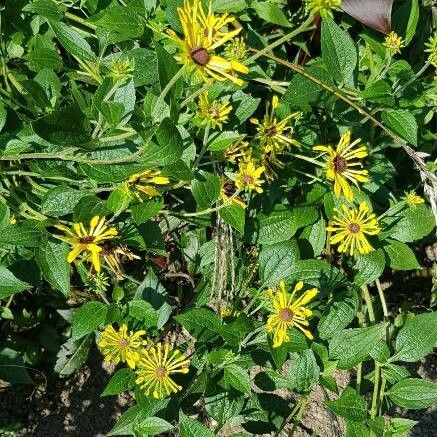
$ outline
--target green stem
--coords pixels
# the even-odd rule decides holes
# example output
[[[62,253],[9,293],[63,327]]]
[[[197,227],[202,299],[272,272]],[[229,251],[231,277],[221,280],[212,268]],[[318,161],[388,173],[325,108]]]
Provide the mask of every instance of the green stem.
[[[301,403],[299,411],[294,421],[293,426],[290,432],[289,433],[289,437],[293,436],[297,428],[301,421],[307,404],[309,399],[309,395],[306,395],[301,397],[300,402]]]
[[[396,96],[403,90],[408,86],[419,78],[428,68],[431,64],[431,63],[428,59],[427,61],[421,69],[408,81],[406,83],[395,90],[393,95],[394,97]]]
[[[376,218],[379,220],[377,221],[381,221],[385,216],[389,215],[389,216],[402,210],[405,206],[406,205],[406,201],[401,201],[396,203],[382,214]]]
[[[371,297],[369,293],[367,285],[363,285],[362,288],[363,293],[363,297],[366,303],[370,324],[374,324],[376,319],[375,318],[373,306]]]
[[[320,162],[313,158],[298,154],[293,153],[289,153],[288,155],[305,161],[309,162],[313,164],[321,167],[325,167],[325,164]]]
[[[384,317],[384,321],[387,321],[389,317],[388,310],[386,302],[384,293],[380,282],[379,279],[376,279],[375,282],[378,292],[380,299]]]
[[[156,119],[158,116],[160,111],[162,110],[162,106],[164,102],[164,100],[168,93],[171,89],[181,77],[184,71],[184,67],[181,67],[179,71],[174,75],[166,85],[159,96],[155,104],[151,114],[152,119]]]
[[[381,382],[381,384],[379,396],[379,415],[382,415],[382,409],[383,401],[385,393],[385,389],[387,381],[386,377],[382,375]]]
[[[371,410],[370,414],[371,418],[372,419],[373,419],[377,416],[378,408],[379,382],[380,384],[380,367],[379,363],[375,361],[374,383],[372,399]]]
[[[97,28],[97,26],[93,24],[88,22],[84,19],[73,14],[69,12],[65,12],[65,17],[80,24],[94,30],[98,29]]]
[[[357,364],[356,379],[356,388],[357,394],[360,394],[361,390],[362,376],[362,362],[361,362]]]
[[[199,164],[207,149],[208,142],[210,129],[210,125],[208,124],[205,129],[201,150],[193,165],[192,171],[193,170],[194,172],[197,168]]]
[[[252,62],[261,56],[265,55],[268,52],[288,41],[289,41],[299,34],[309,30],[311,30],[315,27],[312,24],[314,18],[310,15],[303,23],[294,30],[284,35],[275,41],[259,51],[258,51],[253,55],[247,59],[246,63],[250,63]]]
[[[278,437],[286,425],[292,420],[299,410],[301,406],[301,402],[302,398],[301,397],[290,413],[281,425],[280,427],[274,435],[274,437]]]

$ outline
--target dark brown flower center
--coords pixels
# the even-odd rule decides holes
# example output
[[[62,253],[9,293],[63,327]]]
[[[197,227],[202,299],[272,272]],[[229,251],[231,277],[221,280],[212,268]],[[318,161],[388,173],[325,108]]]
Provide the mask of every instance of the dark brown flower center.
[[[360,232],[360,225],[356,223],[352,223],[348,225],[348,229],[351,233],[355,234],[359,232]]]
[[[123,338],[119,340],[119,346],[122,348],[126,348],[129,344],[129,340]]]
[[[336,156],[333,161],[335,170],[337,173],[341,173],[344,172],[347,166],[347,162],[346,159],[340,156]]]
[[[245,184],[252,184],[253,182],[253,177],[249,175],[245,174],[243,179]]]
[[[218,109],[214,107],[211,107],[208,112],[212,119],[218,119],[220,117],[220,113]]]
[[[224,184],[223,188],[224,192],[227,196],[231,196],[235,191],[235,187],[233,183],[228,182]]]
[[[277,133],[276,128],[277,127],[274,126],[267,128],[265,131],[266,136],[271,138],[272,136],[273,138],[276,134]]]
[[[201,47],[193,47],[190,52],[190,54],[194,62],[202,66],[206,65],[209,61],[209,56],[208,52],[205,48]]]
[[[164,366],[160,366],[155,369],[155,376],[158,378],[162,378],[167,375],[167,370]]]
[[[284,322],[288,322],[292,320],[293,318],[293,312],[291,309],[287,308],[284,308],[280,310],[279,315],[279,319]]]
[[[85,237],[81,237],[80,240],[79,240],[81,244],[89,244],[93,242],[95,238],[94,236],[83,236]]]

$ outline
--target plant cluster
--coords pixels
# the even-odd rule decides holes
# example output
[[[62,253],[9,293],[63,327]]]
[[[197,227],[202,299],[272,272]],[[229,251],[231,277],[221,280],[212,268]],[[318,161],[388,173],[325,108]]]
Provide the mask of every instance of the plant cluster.
[[[131,390],[135,400],[107,435],[144,436],[178,432],[179,437],[241,436],[297,430],[314,387],[321,384],[326,393],[326,408],[343,419],[346,436],[400,437],[406,435],[416,422],[393,414],[394,407],[420,409],[437,403],[437,385],[416,375],[405,363],[417,362],[430,353],[437,340],[435,302],[436,270],[423,254],[425,246],[433,243],[437,213],[437,188],[435,142],[437,39],[429,0],[380,1],[382,11],[365,11],[342,0],[308,0],[301,2],[242,0],[7,0],[0,10],[0,290],[1,308],[0,379],[16,384],[33,384],[39,373],[32,371],[50,364],[59,375],[68,376],[84,364],[92,347],[98,349],[104,359],[117,367],[102,395],[108,396]],[[415,277],[418,271],[426,276],[423,306],[395,297],[400,278]],[[350,371],[355,376],[346,388],[337,387],[336,372]]]

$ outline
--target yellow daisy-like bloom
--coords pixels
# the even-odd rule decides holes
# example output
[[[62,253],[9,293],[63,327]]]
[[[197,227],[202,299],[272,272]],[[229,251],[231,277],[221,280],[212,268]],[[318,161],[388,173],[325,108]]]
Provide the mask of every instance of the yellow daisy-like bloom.
[[[165,344],[157,343],[157,345],[152,347],[148,350],[143,350],[141,358],[138,364],[136,384],[138,384],[147,396],[152,396],[157,399],[161,399],[172,393],[176,393],[183,389],[173,381],[170,375],[178,373],[187,374],[189,371],[189,366],[190,360],[177,350],[170,350],[169,344]]]
[[[404,42],[402,38],[395,33],[397,32],[392,31],[386,37],[383,44],[386,48],[387,47],[391,55],[398,54],[401,50],[401,48],[405,47]]]
[[[333,17],[332,10],[338,10],[341,5],[342,0],[306,0],[306,8],[311,15],[315,15],[319,14],[322,18]]]
[[[273,96],[270,110],[270,102],[266,102],[266,112],[262,121],[261,121],[256,118],[251,118],[251,122],[257,126],[257,131],[255,138],[259,140],[261,147],[265,153],[279,153],[291,145],[299,146],[299,143],[295,140],[287,136],[287,131],[291,134],[294,128],[286,123],[292,118],[299,118],[301,113],[298,112],[291,114],[282,120],[279,121],[275,116],[275,111],[279,104],[279,100],[277,96]]]
[[[208,97],[208,93],[206,92],[199,97],[199,114],[203,117],[203,121],[207,124],[214,128],[217,127],[222,128],[222,124],[228,120],[228,114],[232,111],[232,107],[229,101],[222,103],[215,100],[211,102]]]
[[[102,250],[99,254],[102,264],[106,264],[109,269],[115,274],[116,278],[120,280],[124,278],[121,259],[124,258],[130,261],[134,259],[140,259],[140,257],[132,253],[127,246],[108,243],[106,243],[101,246]]]
[[[243,61],[246,59],[248,52],[248,47],[243,38],[235,38],[226,46],[224,50],[224,54],[225,58],[231,61]]]
[[[122,324],[117,332],[112,325],[107,325],[101,335],[98,345],[102,350],[105,361],[108,361],[114,364],[118,364],[120,362],[126,362],[130,368],[135,369],[141,357],[140,352],[141,347],[147,344],[147,341],[140,338],[145,335],[146,331],[142,330],[134,332],[128,332],[127,324]]]
[[[403,193],[406,195],[403,198],[403,199],[410,207],[414,207],[417,205],[424,203],[425,201],[422,197],[416,194],[414,190],[411,190],[413,191]]]
[[[313,149],[327,154],[326,165],[326,176],[328,180],[334,181],[334,194],[338,197],[342,194],[349,200],[353,200],[353,193],[350,185],[350,181],[358,187],[358,182],[363,183],[369,181],[368,171],[362,169],[363,165],[359,160],[367,156],[368,154],[366,146],[362,145],[354,147],[360,143],[361,138],[351,142],[351,132],[347,131],[341,137],[336,149],[330,146],[321,145],[313,147]]]
[[[237,205],[245,209],[246,205],[244,201],[237,196],[233,197],[235,190],[235,184],[230,180],[226,180],[223,176],[221,179],[220,200],[224,203],[231,205]]]
[[[224,153],[224,159],[229,162],[233,164],[237,164],[241,161],[247,161],[251,160],[252,156],[252,149],[247,141],[239,140],[227,148]]]
[[[268,318],[266,326],[266,331],[273,334],[273,348],[280,347],[282,343],[289,340],[288,329],[294,327],[300,329],[310,340],[314,339],[312,334],[306,327],[310,325],[307,319],[314,313],[304,305],[308,303],[318,294],[318,290],[313,288],[304,292],[298,296],[298,292],[305,286],[301,280],[297,283],[291,295],[287,293],[284,280],[280,282],[276,290],[269,289],[268,292],[271,299],[274,311]]]
[[[73,249],[68,253],[67,260],[70,264],[81,254],[85,255],[84,259],[91,260],[93,266],[96,272],[100,272],[101,267],[99,254],[102,250],[102,244],[104,241],[114,239],[118,234],[116,228],[107,226],[105,217],[94,216],[90,222],[89,229],[86,229],[83,223],[74,223],[71,229],[63,225],[56,225],[57,228],[65,232],[67,236],[57,236],[61,239],[72,245]]]
[[[374,250],[367,239],[366,235],[377,235],[381,231],[375,214],[369,214],[369,208],[366,202],[362,202],[359,206],[359,209],[353,208],[349,208],[343,204],[341,210],[335,209],[336,213],[332,221],[326,230],[333,233],[330,239],[330,244],[336,244],[340,243],[338,247],[338,251],[344,253],[348,252],[352,257],[357,251],[361,254],[367,254]]]
[[[428,56],[428,60],[433,66],[437,67],[437,32],[436,32],[429,38],[428,43],[424,43],[426,47],[425,52],[430,54]]]
[[[140,196],[138,196],[138,192],[145,194],[149,198],[156,197],[161,195],[161,192],[154,187],[157,185],[166,185],[170,183],[170,181],[168,177],[161,176],[161,171],[157,170],[145,170],[144,172],[130,176],[127,182],[130,188],[134,190],[134,192],[139,200],[142,200]]]
[[[240,163],[239,167],[239,171],[236,178],[235,184],[238,189],[242,189],[250,191],[254,190],[258,193],[262,193],[264,191],[261,187],[262,183],[265,181],[260,178],[265,169],[263,166],[256,168],[254,161],[249,161]]]
[[[211,42],[219,41],[221,39],[227,36],[228,32],[225,28],[231,23],[235,21],[234,17],[230,16],[226,13],[221,15],[215,15],[212,10],[212,2],[210,2],[208,7],[208,11],[206,14],[200,1],[199,2],[199,8],[198,21],[199,19],[201,33],[204,38]]]
[[[212,19],[205,14],[200,0],[193,0],[192,5],[189,0],[184,0],[184,8],[178,8],[178,13],[183,29],[184,39],[179,38],[174,31],[170,30],[166,34],[179,46],[180,54],[175,58],[188,68],[190,72],[195,72],[203,81],[208,82],[212,80],[223,81],[227,79],[238,85],[242,85],[243,81],[237,77],[237,72],[246,74],[250,71],[246,66],[237,61],[229,61],[221,57],[214,54],[214,50],[223,45],[234,38],[242,29],[241,27],[232,31],[217,33],[215,28],[220,21],[228,23],[231,18],[227,17],[223,19],[215,17]],[[212,22],[214,22],[213,28],[210,27]]]

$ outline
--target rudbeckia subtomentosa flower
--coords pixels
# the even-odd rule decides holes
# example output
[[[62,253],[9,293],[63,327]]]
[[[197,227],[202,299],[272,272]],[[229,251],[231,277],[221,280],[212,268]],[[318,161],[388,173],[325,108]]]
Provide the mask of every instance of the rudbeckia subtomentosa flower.
[[[341,6],[342,0],[306,0],[306,8],[310,14],[315,15],[319,14],[323,19],[329,16],[332,17],[332,10],[337,10]]]
[[[251,122],[257,126],[257,132],[254,138],[259,140],[261,149],[266,153],[279,153],[291,145],[298,146],[300,144],[289,135],[293,130],[292,126],[288,125],[288,121],[293,118],[300,118],[301,113],[297,112],[289,115],[280,121],[275,115],[275,112],[279,104],[278,96],[274,95],[271,102],[267,102],[265,115],[261,121],[256,118],[251,118]]]
[[[362,169],[363,166],[360,160],[368,155],[366,146],[362,145],[356,146],[361,142],[361,138],[351,142],[351,134],[348,130],[341,137],[336,149],[331,146],[318,145],[312,148],[315,150],[320,151],[326,154],[326,178],[334,182],[334,194],[338,197],[342,194],[349,200],[353,200],[353,194],[350,182],[358,186],[358,182],[363,183],[369,181],[368,171]]]
[[[261,185],[265,182],[260,178],[265,169],[264,167],[256,167],[254,161],[249,161],[247,162],[241,162],[239,166],[239,171],[236,178],[235,184],[238,189],[242,189],[250,191],[255,190],[258,194],[263,192]]]
[[[367,254],[374,250],[374,249],[367,239],[366,235],[377,235],[381,230],[377,220],[375,214],[369,214],[369,208],[366,202],[363,202],[359,205],[359,209],[353,208],[349,208],[343,204],[340,210],[335,208],[336,214],[326,230],[333,233],[330,238],[330,244],[339,244],[338,249],[339,252],[348,253],[352,256],[358,252],[360,254]]]
[[[138,192],[145,194],[149,198],[155,197],[161,195],[161,192],[156,189],[156,186],[166,185],[170,183],[170,181],[168,177],[161,176],[161,171],[157,170],[152,170],[148,169],[141,173],[130,176],[127,182],[128,186],[133,190],[139,200],[142,200],[140,196],[138,196]]]
[[[399,36],[398,36],[396,32],[392,31],[386,37],[383,44],[388,49],[391,56],[400,52],[402,47],[406,47],[405,46],[403,39]]]
[[[204,122],[214,128],[218,126],[221,130],[223,124],[229,119],[228,114],[232,111],[232,107],[229,101],[223,103],[216,100],[210,101],[207,92],[204,92],[199,98],[199,114],[203,119]]]
[[[57,237],[73,246],[72,250],[68,253],[67,261],[71,263],[82,254],[85,255],[84,259],[90,259],[96,272],[100,272],[101,267],[99,254],[102,250],[103,243],[107,240],[111,240],[117,237],[118,233],[115,227],[110,227],[104,223],[106,223],[106,218],[104,217],[94,216],[90,222],[89,229],[86,229],[83,223],[74,223],[71,229],[63,225],[56,225],[57,228],[65,232],[66,236],[59,236]]]
[[[175,383],[170,375],[179,373],[186,374],[189,372],[189,366],[190,360],[177,350],[171,350],[169,344],[165,344],[157,343],[156,345],[147,350],[143,350],[140,361],[137,366],[137,377],[136,382],[147,396],[152,396],[156,399],[161,399],[171,394],[182,390],[181,386]]]
[[[406,195],[403,198],[403,199],[407,204],[407,205],[411,207],[415,207],[417,205],[424,203],[425,201],[422,197],[416,194],[414,190],[411,191],[403,193]]]
[[[134,369],[140,359],[140,348],[148,343],[140,337],[145,335],[147,331],[141,330],[134,332],[128,332],[127,324],[122,324],[117,332],[112,325],[107,325],[101,335],[98,345],[102,350],[105,360],[117,365],[120,362],[126,362],[130,368]]]
[[[276,290],[269,289],[268,291],[273,307],[273,313],[269,316],[266,326],[266,331],[273,334],[273,348],[281,346],[283,342],[288,341],[289,337],[288,332],[288,328],[295,327],[302,331],[309,339],[313,339],[312,333],[306,327],[310,326],[307,318],[313,314],[311,310],[305,306],[318,294],[318,290],[315,288],[300,293],[304,285],[302,281],[297,283],[291,295],[287,293],[284,281],[280,281]]]
[[[184,37],[183,39],[179,38],[174,31],[170,30],[166,34],[178,45],[180,52],[176,58],[180,63],[187,67],[189,71],[197,74],[203,81],[208,82],[212,80],[223,81],[228,79],[238,85],[242,85],[243,81],[237,77],[237,73],[242,73],[246,74],[250,71],[246,66],[237,61],[229,61],[214,53],[215,50],[234,38],[241,31],[241,27],[232,31],[222,32],[218,35],[214,32],[214,28],[202,27],[208,24],[201,17],[205,15],[200,0],[193,0],[192,5],[189,0],[185,0],[183,8],[178,8],[178,13],[182,26]],[[223,21],[228,22],[229,18],[227,18]],[[216,24],[218,19],[214,18]]]

